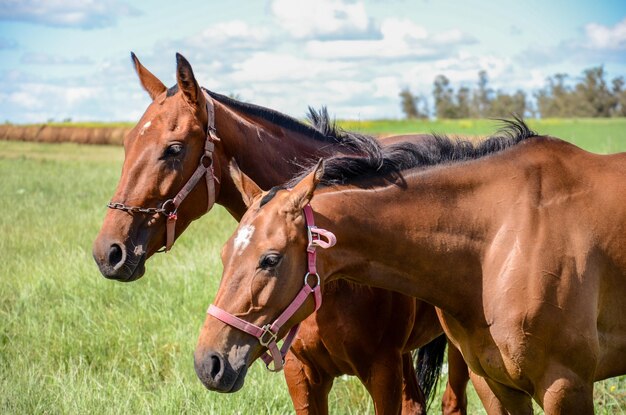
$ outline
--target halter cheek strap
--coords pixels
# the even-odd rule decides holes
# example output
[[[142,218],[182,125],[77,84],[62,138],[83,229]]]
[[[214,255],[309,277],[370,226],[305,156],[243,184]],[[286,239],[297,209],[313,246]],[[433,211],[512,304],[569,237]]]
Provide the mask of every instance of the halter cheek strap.
[[[174,210],[167,214],[166,225],[166,241],[165,252],[169,251],[174,244],[175,236],[175,227],[177,219],[177,212],[178,208],[183,201],[195,187],[198,182],[204,177],[206,178],[208,200],[207,213],[211,209],[215,202],[215,183],[217,180],[214,173],[213,164],[213,154],[215,145],[214,143],[220,139],[216,136],[214,109],[214,105],[212,100],[204,89],[201,90],[205,96],[207,115],[207,133],[203,155],[200,160],[199,164],[192,176],[174,198],[169,200],[164,203],[163,208],[170,200]]]
[[[280,350],[277,345],[279,330],[298,310],[312,293],[315,303],[315,312],[320,308],[322,301],[320,283],[320,278],[316,268],[316,246],[325,249],[334,246],[336,242],[336,236],[331,232],[314,226],[314,218],[312,209],[310,205],[306,205],[303,209],[307,228],[308,241],[307,252],[308,269],[304,277],[304,285],[291,303],[274,322],[265,325],[261,327],[248,322],[212,304],[208,308],[207,313],[215,317],[221,321],[255,337],[259,340],[260,344],[268,349],[269,353],[264,353],[261,357],[270,371],[279,371],[283,368],[285,356],[294,340],[300,325],[299,323],[292,327],[287,334]],[[313,286],[309,285],[309,277],[315,277]],[[269,366],[273,362],[273,367]]]

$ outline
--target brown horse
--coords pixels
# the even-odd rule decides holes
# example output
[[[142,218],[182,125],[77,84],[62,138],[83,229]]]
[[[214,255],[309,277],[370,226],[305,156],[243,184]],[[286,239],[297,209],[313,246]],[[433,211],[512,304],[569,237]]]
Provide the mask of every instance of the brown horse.
[[[125,158],[121,178],[111,204],[93,248],[94,257],[104,277],[124,281],[133,281],[143,276],[146,260],[166,244],[166,217],[160,213],[173,213],[172,202],[164,205],[166,200],[172,200],[194,174],[207,144],[207,125],[215,127],[219,141],[211,140],[215,148],[211,154],[214,170],[202,170],[200,178],[177,208],[174,236],[178,237],[192,221],[202,216],[212,203],[207,201],[210,188],[204,185],[205,177],[213,186],[215,202],[221,204],[238,220],[243,216],[246,208],[226,166],[234,159],[245,173],[262,186],[270,187],[285,182],[299,170],[298,166],[316,157],[337,154],[355,154],[369,147],[378,149],[378,143],[369,137],[345,133],[333,127],[326,113],[312,113],[313,127],[271,110],[240,102],[212,92],[201,90],[187,61],[181,55],[177,55],[177,85],[168,89],[132,55],[141,84],[153,100],[137,125],[125,139]],[[417,384],[410,351],[429,342],[442,332],[433,307],[398,293],[337,281],[326,286],[324,306],[302,325],[299,336],[286,360],[286,379],[294,405],[298,413],[323,413],[327,411],[327,396],[334,378],[343,374],[357,375],[372,396],[377,411],[395,413],[401,406],[406,413],[420,412],[426,401]],[[449,364],[452,384],[447,387],[444,404],[449,414],[465,411],[465,386],[467,382],[467,368],[462,359]],[[418,141],[420,136],[391,138],[389,142],[410,139]],[[433,353],[442,352],[444,346],[436,343]],[[434,363],[426,362],[423,367],[426,372]]]
[[[593,414],[593,382],[626,373],[626,197],[626,154],[594,155],[556,138],[536,136],[520,120],[510,124],[508,133],[476,145],[435,137],[421,145],[405,144],[385,148],[382,155],[335,157],[309,170],[283,189],[265,193],[243,174],[235,174],[250,206],[238,227],[252,229],[247,246],[234,246],[232,237],[223,249],[224,274],[214,305],[260,326],[276,317],[303,286],[302,276],[307,268],[307,235],[302,210],[311,202],[317,226],[335,232],[337,245],[318,252],[317,263],[322,286],[339,277],[412,295],[435,305],[448,337],[457,345],[482,386],[488,386],[510,413],[532,413],[531,397],[549,414]],[[201,380],[208,386],[225,390],[244,379],[247,367],[263,351],[255,339],[208,314],[195,353],[197,364],[223,365],[217,383],[213,372],[201,372]],[[305,318],[312,311],[312,300],[307,300],[283,329]],[[304,285],[317,283],[305,277]]]

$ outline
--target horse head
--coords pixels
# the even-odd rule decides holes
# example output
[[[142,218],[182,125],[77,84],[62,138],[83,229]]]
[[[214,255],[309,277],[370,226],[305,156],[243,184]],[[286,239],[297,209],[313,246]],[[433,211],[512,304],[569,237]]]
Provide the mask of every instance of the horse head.
[[[275,370],[283,366],[274,343],[315,310],[321,302],[320,281],[315,266],[315,247],[331,247],[334,243],[334,236],[329,232],[310,226],[311,214],[306,219],[303,210],[310,209],[309,203],[323,171],[321,161],[314,170],[290,190],[273,188],[270,192],[263,192],[253,181],[231,164],[231,175],[243,199],[249,207],[237,229],[224,246],[221,254],[224,267],[221,283],[202,328],[194,356],[197,375],[208,389],[223,392],[234,392],[242,387],[249,365],[269,349],[271,357],[264,359],[268,365],[273,362]]]
[[[190,64],[182,55],[177,54],[177,84],[169,89],[155,76],[141,64],[135,55],[130,53],[141,84],[151,97],[152,101],[138,123],[127,135],[124,140],[125,157],[121,177],[100,231],[93,245],[93,256],[102,274],[107,278],[123,281],[134,281],[145,273],[145,261],[163,246],[170,247],[175,237],[185,229],[191,221],[201,216],[211,204],[212,162],[207,146],[212,125],[211,102],[204,94],[195,78]],[[202,180],[193,177],[204,165],[206,174],[207,186],[201,185]],[[168,230],[168,222],[172,229]]]

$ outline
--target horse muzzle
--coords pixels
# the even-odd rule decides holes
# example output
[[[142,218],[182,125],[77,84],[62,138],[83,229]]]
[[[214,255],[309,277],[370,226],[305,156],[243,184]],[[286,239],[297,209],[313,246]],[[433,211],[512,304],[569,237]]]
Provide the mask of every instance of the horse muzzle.
[[[231,363],[232,358],[230,359],[222,354],[214,351],[208,351],[203,353],[196,353],[194,357],[194,366],[197,376],[206,388],[212,391],[224,393],[232,393],[240,390],[243,386],[248,367],[245,358],[235,361]]]
[[[107,240],[107,238],[97,238],[93,247],[93,257],[101,273],[106,278],[126,282],[130,282],[139,279],[145,272],[145,267],[146,253],[143,252],[138,255],[134,252],[130,252],[124,244],[120,242]]]

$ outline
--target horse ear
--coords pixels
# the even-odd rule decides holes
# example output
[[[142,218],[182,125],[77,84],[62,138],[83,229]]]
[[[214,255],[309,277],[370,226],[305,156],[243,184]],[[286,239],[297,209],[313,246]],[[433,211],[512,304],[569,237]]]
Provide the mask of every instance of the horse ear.
[[[153,100],[167,89],[165,85],[154,75],[142,65],[136,56],[132,51],[131,53],[131,57],[133,61],[136,72],[139,78],[141,84],[143,88],[147,91],[151,98]]]
[[[314,169],[297,184],[292,190],[290,200],[295,210],[300,210],[310,202],[313,196],[314,192],[324,173],[324,164],[323,159],[320,159]]]
[[[199,85],[196,80],[190,63],[179,53],[176,54],[177,64],[177,83],[179,88],[183,93],[186,100],[193,106],[197,106],[199,98],[202,95],[200,89]]]
[[[239,191],[246,207],[250,207],[256,197],[262,193],[262,189],[251,179],[240,170],[234,158],[229,165],[230,174],[236,187]]]

